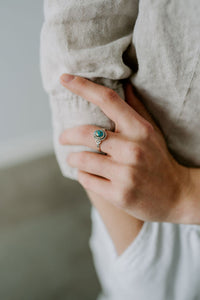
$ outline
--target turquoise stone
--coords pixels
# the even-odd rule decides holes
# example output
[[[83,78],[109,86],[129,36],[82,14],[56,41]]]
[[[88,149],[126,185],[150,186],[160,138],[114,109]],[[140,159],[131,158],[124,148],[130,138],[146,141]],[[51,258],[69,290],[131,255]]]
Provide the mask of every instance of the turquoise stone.
[[[96,131],[96,136],[101,137],[103,136],[103,131],[99,130]]]

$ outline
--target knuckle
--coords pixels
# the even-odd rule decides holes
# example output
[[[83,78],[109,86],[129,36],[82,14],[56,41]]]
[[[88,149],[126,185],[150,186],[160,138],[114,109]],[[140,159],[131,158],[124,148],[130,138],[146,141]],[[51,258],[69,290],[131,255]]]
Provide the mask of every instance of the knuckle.
[[[126,208],[130,206],[131,199],[130,190],[124,187],[119,191],[118,204],[121,208]]]
[[[133,169],[130,167],[126,166],[123,170],[123,175],[122,175],[125,181],[125,182],[129,183],[130,178],[134,177],[133,176]]]
[[[124,183],[117,187],[117,189],[118,193],[117,198],[118,205],[122,208],[128,208],[132,205],[135,198],[135,194],[138,186],[137,178],[133,168],[127,167],[121,172],[123,172],[122,174],[123,182],[121,179],[121,183]]]
[[[77,77],[73,80],[76,81],[77,86],[78,84],[78,89],[80,89],[81,90],[86,88],[88,84],[88,80],[86,78],[82,77]]]
[[[135,173],[134,168],[126,166],[127,167],[124,167],[121,173],[121,182],[123,182],[123,185],[127,192],[128,191],[134,189],[136,186],[136,177]]]
[[[78,155],[78,164],[82,167],[86,165],[87,161],[87,156],[85,152],[80,152]]]
[[[129,156],[130,161],[134,163],[138,163],[142,161],[144,157],[144,154],[142,148],[132,142],[129,142],[126,147],[126,152],[127,152],[126,154],[128,158]]]
[[[118,99],[118,94],[113,90],[109,88],[105,88],[104,91],[103,96],[103,100],[106,101],[110,100],[111,101],[116,101],[117,97]]]
[[[128,185],[130,190],[133,191],[135,188],[136,190],[137,182],[137,178],[134,171],[132,169],[132,173],[131,171],[128,179]]]
[[[138,163],[142,162],[144,158],[144,154],[142,149],[140,147],[136,147],[134,150],[134,152],[135,162]]]
[[[146,123],[141,129],[141,135],[144,140],[145,140],[149,139],[152,135],[154,131],[154,130],[153,126],[149,123]]]
[[[79,129],[78,127],[78,133],[81,134],[79,135],[84,137],[87,136],[90,130],[89,125],[85,125],[81,126]]]

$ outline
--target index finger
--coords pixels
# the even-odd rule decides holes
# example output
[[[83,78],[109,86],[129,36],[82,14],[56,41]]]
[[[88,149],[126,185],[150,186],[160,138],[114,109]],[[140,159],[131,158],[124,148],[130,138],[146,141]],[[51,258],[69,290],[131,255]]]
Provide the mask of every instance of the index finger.
[[[100,108],[115,124],[119,132],[125,132],[129,131],[133,134],[133,130],[132,126],[134,126],[134,130],[141,129],[142,124],[146,124],[145,119],[141,116],[132,108],[113,90],[109,88],[102,85],[97,84],[85,78],[76,76],[71,80],[66,82],[69,76],[68,74],[63,74],[60,78],[61,84],[72,92],[80,96],[86,100],[100,107]]]

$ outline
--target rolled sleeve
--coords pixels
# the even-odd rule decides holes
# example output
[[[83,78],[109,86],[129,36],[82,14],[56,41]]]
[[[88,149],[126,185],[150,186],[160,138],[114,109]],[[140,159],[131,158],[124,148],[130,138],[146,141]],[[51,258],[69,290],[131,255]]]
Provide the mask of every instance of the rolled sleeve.
[[[123,54],[131,43],[133,29],[137,13],[137,1],[127,0],[107,1],[99,0],[89,1],[53,0],[55,1],[46,0],[44,4],[45,20],[41,31],[40,46],[40,62],[43,85],[49,96],[52,115],[53,135],[54,147],[58,163],[63,175],[77,180],[77,170],[67,165],[66,160],[67,155],[71,152],[86,150],[88,148],[81,146],[61,146],[58,141],[58,138],[63,129],[85,124],[91,124],[106,128],[110,130],[114,130],[114,123],[98,107],[64,88],[59,82],[59,78],[63,73],[67,73],[87,78],[97,83],[113,89],[124,99],[124,95],[123,86],[121,80],[127,78],[131,75],[132,71],[123,61]]]

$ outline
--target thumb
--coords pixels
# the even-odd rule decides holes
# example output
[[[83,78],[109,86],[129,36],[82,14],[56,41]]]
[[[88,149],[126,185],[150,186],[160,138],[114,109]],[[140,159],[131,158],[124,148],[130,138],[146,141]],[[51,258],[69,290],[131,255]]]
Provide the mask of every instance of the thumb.
[[[139,114],[146,120],[153,125],[155,129],[158,128],[157,124],[156,124],[151,115],[148,111],[144,105],[138,98],[134,93],[134,89],[131,83],[129,81],[124,84],[125,99],[128,104]]]

